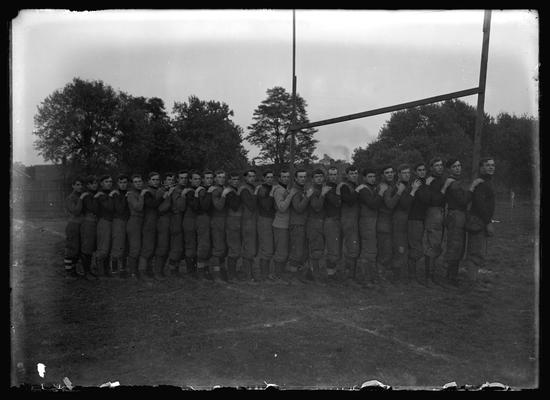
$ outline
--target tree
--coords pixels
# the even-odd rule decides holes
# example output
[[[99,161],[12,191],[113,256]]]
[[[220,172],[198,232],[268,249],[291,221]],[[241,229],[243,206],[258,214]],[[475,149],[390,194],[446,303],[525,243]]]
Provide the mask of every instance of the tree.
[[[173,129],[179,143],[177,156],[182,167],[202,170],[206,167],[212,168],[239,169],[244,168],[247,164],[247,153],[242,144],[242,128],[237,125],[230,119],[234,114],[227,104],[216,101],[204,101],[195,96],[190,96],[187,103],[175,102],[173,109],[174,116],[172,121]]]
[[[139,173],[147,173],[151,171],[165,172],[176,168],[179,142],[176,136],[172,131],[170,119],[165,110],[163,101],[158,98],[133,97],[123,93],[120,97],[120,112],[118,118],[118,126],[116,148],[120,168]]]
[[[260,148],[259,159],[265,162],[281,165],[288,162],[290,158],[290,145],[291,135],[289,130],[292,120],[292,96],[283,87],[276,87],[267,90],[267,97],[256,109],[253,114],[254,123],[248,127],[249,133],[244,139]],[[318,130],[311,128],[298,131],[295,135],[295,163],[310,163],[318,158],[313,154],[317,141],[313,136]],[[296,122],[300,124],[309,122],[306,110],[307,105],[305,100],[300,96],[296,94]]]
[[[437,155],[445,159],[456,157],[462,161],[464,175],[468,175],[471,170],[476,114],[475,108],[460,100],[450,100],[442,103],[422,106],[393,113],[380,131],[377,139],[364,148],[360,147],[354,150],[353,159],[355,165],[361,168],[369,166],[379,168],[388,163],[395,165],[405,162],[412,164],[422,161],[427,161]],[[486,113],[483,122],[482,145],[481,154],[494,156],[498,170],[495,180],[499,186],[516,187],[524,187],[531,186],[534,163],[532,144],[534,135],[538,129],[537,121],[531,117],[524,116],[520,117],[512,116],[506,113],[500,113],[496,120]]]
[[[34,147],[45,160],[57,163],[65,163],[69,168],[76,167],[87,173],[94,172],[116,164],[117,156],[113,149],[113,144],[116,140],[118,105],[117,93],[109,86],[100,81],[85,81],[75,77],[72,82],[68,84],[61,90],[57,90],[45,99],[39,107],[34,119],[36,128],[33,133],[39,138],[34,141]]]
[[[535,160],[537,149],[534,148],[534,135],[538,135],[538,121],[534,118],[526,115],[518,116],[505,113],[500,113],[497,117],[493,128],[483,136],[482,146],[483,154],[492,156],[496,158],[497,166],[497,177],[504,182],[508,189],[518,188],[527,189],[535,184],[533,180],[534,176],[534,171],[536,167]]]

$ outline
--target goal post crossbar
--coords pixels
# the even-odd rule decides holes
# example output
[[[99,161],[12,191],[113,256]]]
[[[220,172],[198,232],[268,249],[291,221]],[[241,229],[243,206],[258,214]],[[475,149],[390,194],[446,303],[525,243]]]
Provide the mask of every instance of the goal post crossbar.
[[[428,104],[435,103],[455,98],[464,97],[481,93],[479,87],[464,90],[431,97],[409,102],[376,109],[366,111],[318,121],[295,125],[290,127],[290,130],[298,130],[310,128],[348,121],[401,110]]]

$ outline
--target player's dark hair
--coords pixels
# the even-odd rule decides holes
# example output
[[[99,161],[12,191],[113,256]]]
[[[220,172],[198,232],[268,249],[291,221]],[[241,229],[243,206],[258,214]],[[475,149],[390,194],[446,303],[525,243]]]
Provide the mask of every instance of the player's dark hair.
[[[414,167],[415,172],[420,166],[422,166],[426,167],[426,163],[424,162],[421,162],[417,163]]]
[[[492,157],[487,157],[489,156],[481,158],[478,164],[479,167],[482,167],[486,162],[492,160],[492,161],[496,160]]]
[[[453,164],[454,164],[458,161],[460,161],[456,158],[451,158],[447,160],[446,164],[446,168],[451,168]]]
[[[94,175],[88,175],[85,179],[85,184],[87,185],[98,181],[96,176]]]
[[[71,182],[71,185],[73,185],[77,183],[77,182],[81,182],[79,183],[84,184],[85,182],[85,178],[81,177],[82,176],[78,176],[74,178],[73,178]]]
[[[101,175],[98,181],[100,182],[98,183],[101,183],[106,180],[110,178],[111,178],[111,176],[107,174],[103,175]]]
[[[301,168],[300,168],[296,170],[294,174],[294,177],[297,177],[298,173],[306,172],[307,174],[307,171],[305,169]]]
[[[312,177],[314,177],[316,175],[323,175],[324,177],[325,173],[322,169],[318,168],[316,169],[312,172]]]
[[[377,169],[374,167],[367,167],[362,170],[362,174],[365,178],[369,173],[371,173],[377,174]]]
[[[397,170],[400,174],[403,170],[408,169],[410,170],[410,165],[406,163],[402,163],[404,164],[400,164],[397,169]]]
[[[429,162],[429,166],[431,167],[437,162],[443,162],[443,159],[440,157],[433,157]]]

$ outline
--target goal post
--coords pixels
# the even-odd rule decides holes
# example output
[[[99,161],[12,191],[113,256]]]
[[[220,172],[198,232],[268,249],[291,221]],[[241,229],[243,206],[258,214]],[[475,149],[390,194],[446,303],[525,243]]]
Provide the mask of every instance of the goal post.
[[[293,32],[292,87],[293,115],[292,124],[289,129],[291,134],[290,157],[290,168],[293,172],[294,166],[294,139],[296,131],[309,128],[338,123],[372,116],[439,102],[451,99],[478,94],[474,140],[472,170],[472,176],[476,177],[481,151],[481,141],[484,113],[484,106],[488,57],[489,38],[490,34],[491,10],[485,10],[484,14],[483,29],[483,35],[479,83],[478,87],[445,94],[390,106],[337,117],[318,121],[301,124],[295,124],[295,117],[296,87],[295,63],[295,10],[293,10]]]

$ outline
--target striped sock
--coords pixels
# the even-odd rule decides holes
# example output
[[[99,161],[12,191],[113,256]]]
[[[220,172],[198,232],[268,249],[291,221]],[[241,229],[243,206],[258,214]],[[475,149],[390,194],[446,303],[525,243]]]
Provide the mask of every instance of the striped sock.
[[[65,258],[64,261],[65,270],[68,271],[72,270],[73,268],[73,260],[68,258]]]

